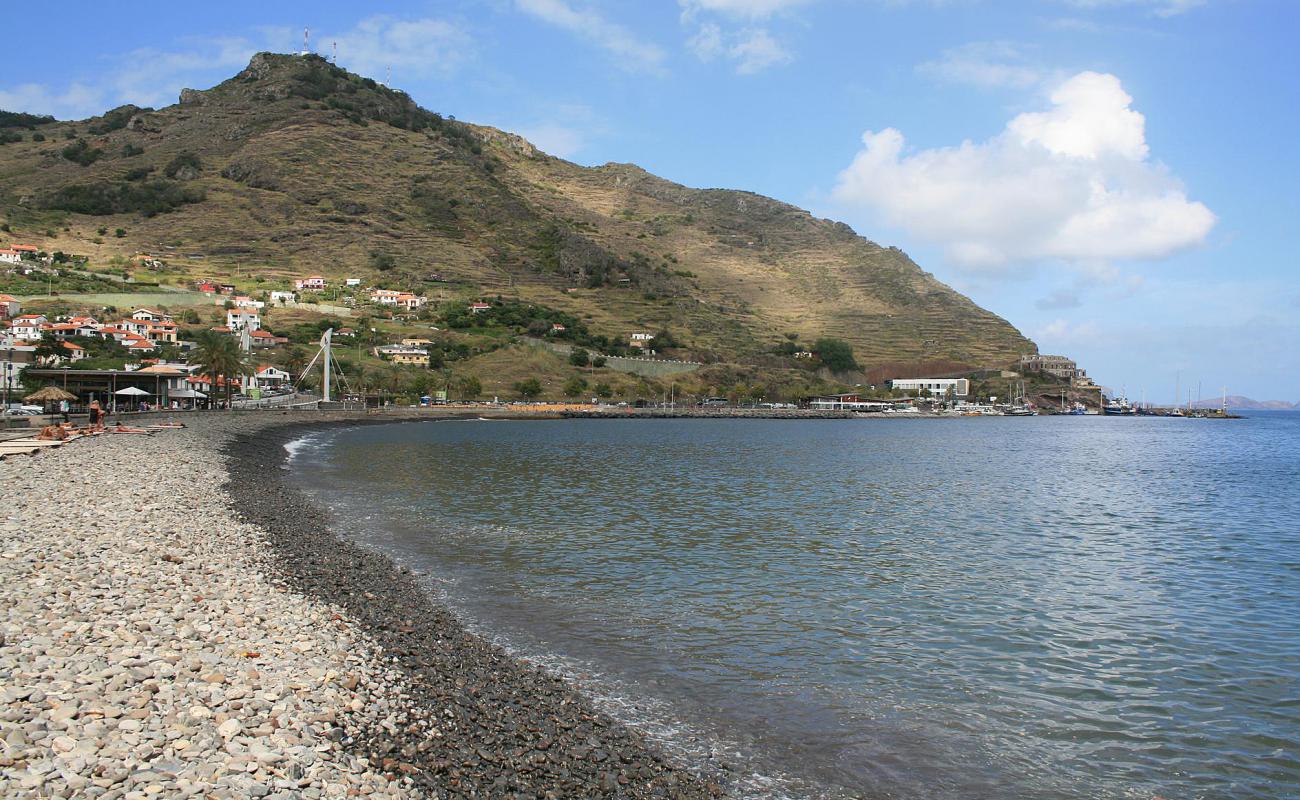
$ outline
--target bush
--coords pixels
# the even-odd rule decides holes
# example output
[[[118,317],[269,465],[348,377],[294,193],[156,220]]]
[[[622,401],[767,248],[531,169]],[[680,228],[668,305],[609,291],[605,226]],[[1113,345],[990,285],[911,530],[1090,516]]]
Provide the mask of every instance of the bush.
[[[566,397],[576,397],[584,393],[588,387],[587,381],[579,376],[572,377],[564,384],[563,391]]]
[[[203,169],[198,155],[188,152],[182,152],[172,159],[164,169],[164,175],[169,178],[185,178],[194,176]]]
[[[149,176],[153,171],[154,167],[137,167],[126,172],[123,177],[125,181],[140,181]]]
[[[370,251],[370,262],[372,267],[380,271],[386,272],[395,268],[396,264],[395,258],[390,254],[376,250]]]
[[[132,157],[143,154],[144,150],[142,147],[129,143],[124,145],[121,152],[123,157]]]
[[[115,231],[115,238],[123,238],[127,235],[125,229],[121,228],[117,228]]]
[[[814,346],[814,351],[823,364],[834,372],[842,372],[857,369],[858,365],[854,358],[852,347],[847,342],[837,339],[826,337],[817,340]]]
[[[16,142],[21,142],[23,139],[22,135],[11,131],[4,130],[0,130],[0,145]]]
[[[542,388],[540,382],[535,378],[531,378],[523,381],[516,382],[513,388],[523,399],[530,400],[537,398],[542,392]]]
[[[33,133],[31,138],[33,142],[45,142],[46,138],[43,133],[37,132]]]
[[[574,366],[583,367],[587,367],[590,362],[590,356],[587,350],[580,348],[574,348],[569,355],[569,363]]]
[[[42,207],[49,210],[61,210],[92,215],[105,215],[127,213],[141,213],[146,216],[169,212],[182,205],[201,202],[205,197],[201,190],[188,188],[172,182],[158,180],[139,184],[119,184],[103,182],[65,186],[46,196],[41,202]]]
[[[91,147],[84,139],[77,139],[74,143],[64,147],[61,152],[62,157],[83,167],[88,166],[98,160],[102,154],[102,149]]]

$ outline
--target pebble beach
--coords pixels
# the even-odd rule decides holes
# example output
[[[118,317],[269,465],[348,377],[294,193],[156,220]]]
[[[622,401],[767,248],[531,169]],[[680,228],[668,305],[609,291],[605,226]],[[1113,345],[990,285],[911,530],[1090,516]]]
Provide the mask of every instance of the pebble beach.
[[[360,546],[333,537],[327,516],[284,481],[284,444],[313,426],[350,422],[324,416],[210,414],[185,416],[186,428],[148,436],[106,435],[0,463],[4,507],[0,556],[0,797],[17,798],[633,797],[708,797],[726,794],[725,778],[674,764],[638,733],[607,716],[568,684],[470,634],[422,590],[416,577]]]

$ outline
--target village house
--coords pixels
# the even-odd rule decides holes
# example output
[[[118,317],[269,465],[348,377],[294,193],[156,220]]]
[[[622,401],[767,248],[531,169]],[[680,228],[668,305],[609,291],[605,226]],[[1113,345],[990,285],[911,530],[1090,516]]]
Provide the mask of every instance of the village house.
[[[18,252],[25,257],[36,257],[39,252],[39,248],[35,246],[31,245],[14,244],[9,248]]]
[[[294,288],[300,291],[319,291],[324,290],[327,286],[327,281],[321,276],[316,275],[301,279],[294,280]]]
[[[429,363],[429,355],[426,349],[401,345],[384,345],[375,347],[373,351],[376,356],[397,364],[403,364],[423,366],[427,367]]]
[[[476,302],[469,305],[469,310],[473,313],[477,314],[491,309],[492,307],[490,304],[482,302]]]
[[[633,332],[630,337],[630,346],[640,349],[643,349],[649,346],[649,342],[655,338],[653,334],[642,332]]]
[[[259,349],[273,347],[280,341],[286,341],[274,336],[271,332],[261,329],[258,329],[249,331],[249,343],[251,347]]]
[[[35,364],[35,345],[23,345],[7,344],[0,352],[0,387],[6,387],[11,390],[22,388],[20,377],[22,369]]]
[[[134,320],[146,322],[174,322],[173,316],[146,308],[140,308],[132,313],[131,318]]]
[[[371,302],[383,305],[395,305],[397,299],[403,292],[385,289],[375,289],[371,291],[370,298]]]
[[[5,320],[10,319],[19,315],[21,311],[21,303],[15,298],[6,294],[0,294],[0,320]]]
[[[32,341],[40,339],[43,327],[49,324],[48,320],[45,316],[37,314],[27,314],[14,317],[10,323],[10,334],[14,339]]]
[[[271,302],[283,305],[295,304],[297,300],[295,293],[287,291],[272,291],[269,295]]]
[[[432,340],[426,338],[414,337],[404,338],[401,341],[401,345],[409,347],[426,347],[432,345]]]
[[[265,303],[248,296],[237,296],[233,298],[234,303],[237,308],[262,309],[265,305]]]
[[[257,383],[262,386],[270,388],[280,388],[291,381],[291,375],[286,371],[272,365],[268,365],[257,369],[255,375]]]
[[[550,330],[552,334],[557,334],[566,332],[566,327],[562,324],[558,323],[553,323]]]
[[[197,291],[207,294],[217,294],[219,291],[219,285],[210,281],[201,281],[196,286]]]
[[[72,342],[65,341],[60,344],[66,353],[61,356],[55,356],[49,361],[52,363],[74,363],[88,357],[85,348]]]
[[[360,278],[346,278],[345,281],[345,286],[350,287],[355,287],[360,286],[361,282],[362,282]]]
[[[218,289],[220,294],[233,296],[236,291],[236,286],[229,284],[219,284]]]
[[[233,332],[237,332],[246,329],[252,331],[256,331],[261,327],[259,314],[255,310],[239,309],[231,309],[227,313],[226,327]]]
[[[17,251],[10,248],[0,249],[0,262],[18,265],[22,259],[22,255]]]
[[[810,360],[814,357],[814,353],[811,351],[804,350],[802,351],[796,351],[793,355],[795,359],[804,360]]]
[[[348,337],[350,338],[355,337],[355,330],[350,327],[343,327],[345,328],[340,328],[335,331],[335,336],[340,337]]]
[[[178,339],[178,330],[177,325],[173,322],[166,321],[162,322],[149,323],[144,334],[148,339],[158,344],[169,343],[177,343]]]

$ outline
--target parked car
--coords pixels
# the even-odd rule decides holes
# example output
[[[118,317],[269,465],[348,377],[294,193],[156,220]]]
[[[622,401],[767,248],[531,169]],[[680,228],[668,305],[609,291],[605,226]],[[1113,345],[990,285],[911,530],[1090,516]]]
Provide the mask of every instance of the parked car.
[[[26,416],[39,415],[44,413],[44,409],[40,406],[24,405],[12,405],[3,411],[5,416]]]

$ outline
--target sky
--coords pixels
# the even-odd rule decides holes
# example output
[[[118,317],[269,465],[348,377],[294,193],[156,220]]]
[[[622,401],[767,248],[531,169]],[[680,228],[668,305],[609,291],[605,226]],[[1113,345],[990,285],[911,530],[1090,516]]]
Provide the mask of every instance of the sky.
[[[749,189],[847,223],[868,239],[902,248],[924,269],[1016,325],[1046,353],[1071,355],[1098,382],[1137,400],[1171,402],[1176,385],[1209,398],[1223,392],[1300,402],[1300,287],[1293,239],[1300,216],[1300,86],[1299,3],[1290,0],[458,0],[363,3],[226,0],[222,3],[18,3],[6,10],[10,30],[57,32],[55,47],[43,36],[10,37],[0,78],[0,108],[80,119],[126,102],[157,107],[174,103],[181,87],[206,88],[237,72],[257,50],[298,51],[309,28],[311,49],[407,92],[428,109],[523,134],[547,152],[581,163],[631,162],[686,186]]]

